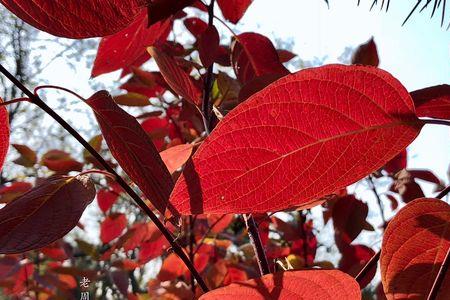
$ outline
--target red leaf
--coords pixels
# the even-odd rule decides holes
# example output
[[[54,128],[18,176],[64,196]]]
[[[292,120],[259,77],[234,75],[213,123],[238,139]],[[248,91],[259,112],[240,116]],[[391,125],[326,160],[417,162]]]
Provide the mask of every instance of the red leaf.
[[[373,66],[377,67],[379,64],[379,59],[378,54],[377,47],[374,41],[373,36],[368,42],[359,46],[353,55],[352,60],[352,64],[359,64],[364,65]]]
[[[424,194],[421,188],[415,181],[411,174],[406,170],[402,170],[396,174],[394,185],[394,191],[399,193],[401,195],[403,202],[407,203],[418,198],[424,197]]]
[[[187,267],[185,265],[177,255],[173,253],[170,253],[164,260],[159,273],[157,277],[160,281],[171,281],[184,274],[188,271]]]
[[[242,18],[248,8],[251,4],[253,0],[217,0],[219,6],[225,19],[235,24]]]
[[[120,270],[116,270],[118,271],[113,271],[110,273],[114,283],[122,295],[127,296],[128,292],[129,280],[128,276],[128,272]]]
[[[153,259],[159,256],[163,253],[164,249],[168,247],[168,243],[166,239],[161,235],[160,237],[154,240],[149,241],[142,243],[141,247],[140,247],[138,259],[139,263],[144,264]]]
[[[352,194],[344,197],[339,198],[333,207],[332,212],[333,223],[335,230],[335,236],[338,247],[345,247],[345,244],[350,244],[360,233],[366,226],[367,222],[366,220],[368,213],[368,208],[367,204],[357,199]]]
[[[165,84],[164,80],[162,76],[159,72],[150,72],[142,70],[137,68],[133,68],[133,76],[126,82],[119,87],[122,89],[124,89],[130,92],[144,95],[150,98],[152,97],[156,97],[163,94],[165,91]]]
[[[416,112],[417,116],[422,117],[427,117],[445,119],[450,119],[450,85],[438,85],[411,92],[411,97],[413,98],[416,108]]]
[[[51,170],[61,174],[66,174],[71,171],[80,171],[83,167],[83,163],[77,161],[71,157],[69,153],[59,150],[50,150],[43,155],[41,159],[42,164],[47,167]]]
[[[228,286],[211,291],[200,297],[199,300],[210,300],[214,299],[229,300],[236,300],[238,296],[242,299],[250,300],[277,299],[281,300],[302,299],[361,299],[361,294],[359,286],[353,278],[337,270],[306,270],[302,271],[294,271],[280,272],[273,274],[269,274],[259,278],[246,281],[239,283],[234,283]]]
[[[102,242],[106,244],[120,236],[125,228],[126,228],[127,223],[127,219],[125,215],[123,214],[112,214],[108,216],[107,216],[105,220],[101,223],[100,230],[100,238]]]
[[[277,51],[280,61],[283,63],[287,62],[291,60],[297,56],[297,55],[287,50],[282,49],[278,49]]]
[[[278,78],[289,73],[289,72],[280,61],[277,51],[270,40],[265,36],[255,33],[250,32],[244,33],[238,35],[232,46],[231,60],[236,75],[239,81],[243,84],[257,77],[265,75],[274,74],[279,75]]]
[[[163,20],[173,15],[184,8],[192,4],[196,0],[152,0],[148,5],[148,14],[149,20],[148,25],[152,25],[159,21]]]
[[[190,18],[188,18],[183,21],[184,25],[195,38],[198,39],[203,32],[208,28],[208,24],[206,23],[202,20],[198,18],[194,17]]]
[[[27,182],[14,182],[9,185],[0,187],[0,203],[8,203],[19,197],[32,188],[31,184]]]
[[[401,152],[391,160],[384,166],[384,168],[388,173],[395,174],[399,171],[406,168],[407,166],[407,152],[408,151],[404,150]]]
[[[105,213],[108,211],[117,200],[119,195],[116,192],[104,189],[102,189],[97,192],[97,202],[100,209]]]
[[[0,171],[1,171],[9,146],[9,134],[10,136],[9,127],[9,120],[8,113],[5,106],[1,106],[0,109]],[[0,103],[4,101],[0,98]]]
[[[27,146],[25,145],[16,144],[12,144],[13,147],[19,152],[20,156],[20,157],[14,160],[14,163],[27,167],[33,167],[37,162],[37,156],[35,152]]]
[[[68,233],[72,228],[76,226],[85,208],[95,198],[95,189],[93,184],[86,175],[71,177],[66,176],[58,177],[52,177],[45,181],[41,184],[15,200],[0,210],[0,253],[19,253],[43,247],[59,239]]]
[[[81,6],[78,0],[63,0],[59,1],[47,0],[0,0],[3,5],[17,16],[26,22],[39,29],[54,35],[64,37],[78,39],[92,37],[105,36],[113,34],[128,26],[136,17],[148,1],[144,0],[132,0],[128,1],[114,0],[84,0]]]
[[[198,48],[200,59],[204,67],[208,67],[214,62],[216,57],[219,50],[219,46],[220,40],[219,34],[215,26],[208,26],[206,30],[200,35]]]
[[[411,202],[398,212],[396,216],[390,221],[386,229],[383,239],[380,262],[382,282],[387,299],[403,299],[407,298],[426,299],[439,269],[450,246],[450,233],[448,229],[450,222],[450,206],[441,200],[421,198]],[[437,299],[450,299],[450,273],[447,272],[440,289]]]
[[[136,119],[127,113],[117,105],[106,91],[101,91],[90,97],[86,102],[94,111],[104,137],[109,147],[112,154],[116,159],[124,170],[139,187],[155,207],[163,214],[167,206],[167,201],[173,186],[172,179],[160,157],[155,147]]]
[[[407,170],[412,177],[415,178],[430,182],[440,186],[444,184],[442,182],[432,171],[423,169],[409,169]]]
[[[387,72],[372,67],[332,65],[306,70],[284,77],[250,98],[230,112],[202,144],[187,165],[175,186],[170,201],[181,214],[192,214],[211,213],[215,214],[277,211],[307,205],[352,183],[378,169],[400,152],[417,136],[421,126],[414,114],[412,101],[404,87]]]
[[[91,76],[95,77],[102,74],[111,72],[125,67],[135,66],[137,61],[142,59],[142,55],[146,55],[146,60],[150,58],[145,48],[152,45],[159,40],[165,40],[171,29],[172,24],[172,20],[166,20],[155,24],[147,29],[147,13],[144,9],[130,26],[115,34],[102,38],[99,45]]]
[[[178,145],[165,150],[160,153],[162,159],[170,173],[173,174],[177,170],[181,168],[191,156],[193,148],[193,144],[181,144],[183,145]]]
[[[200,91],[195,85],[192,78],[181,68],[178,66],[176,61],[171,57],[157,48],[153,47],[149,47],[147,50],[155,60],[159,68],[161,73],[169,86],[179,95],[192,103],[199,105],[200,101]]]
[[[353,277],[355,277],[372,257],[376,253],[372,249],[364,245],[349,245],[343,249],[342,253],[342,257],[339,263],[339,269]],[[361,279],[360,283],[361,289],[362,289],[370,283],[374,277],[377,269],[376,265]]]

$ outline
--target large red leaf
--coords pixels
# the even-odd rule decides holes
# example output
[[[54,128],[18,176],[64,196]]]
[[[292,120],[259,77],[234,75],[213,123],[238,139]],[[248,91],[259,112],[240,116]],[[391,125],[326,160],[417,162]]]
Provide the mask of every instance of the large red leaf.
[[[0,0],[2,4],[17,16],[26,22],[39,29],[54,35],[63,37],[80,39],[85,38],[111,35],[121,30],[129,25],[148,2],[148,0],[131,0],[127,1],[117,0],[85,0],[81,3],[77,0],[60,0],[56,1],[52,0]]]
[[[200,300],[210,300],[214,299],[229,300],[235,300],[239,297],[246,300],[273,299],[283,300],[300,299],[331,299],[335,300],[342,299],[361,299],[361,293],[358,283],[350,276],[337,270],[305,270],[303,271],[294,271],[280,272],[273,274],[269,274],[259,278],[232,284],[209,292],[200,297]]]
[[[217,0],[219,6],[225,19],[226,19],[235,24],[241,19],[252,2],[254,0]]]
[[[199,148],[192,160],[188,162],[171,195],[171,202],[181,214],[213,213],[217,214],[277,211],[307,205],[352,183],[377,170],[414,140],[422,126],[415,115],[411,98],[403,86],[387,72],[372,67],[356,66],[330,65],[306,70],[284,77],[242,103],[227,115]]]
[[[76,226],[85,208],[95,198],[95,189],[93,184],[86,175],[71,177],[66,176],[56,177],[51,177],[38,186],[13,201],[0,210],[0,253],[19,253],[43,247],[59,239],[69,232],[72,228]]]
[[[158,66],[160,71],[167,83],[176,93],[192,103],[196,104],[200,104],[200,91],[195,85],[192,78],[180,67],[177,64],[176,60],[171,57],[167,54],[155,47],[149,47],[147,50],[154,59]]]
[[[411,92],[411,95],[414,101],[416,108],[416,112],[419,117],[428,117],[444,119],[450,119],[450,85],[438,85]]]
[[[232,46],[232,50],[231,59],[234,70],[237,77],[241,83],[246,83],[257,77],[271,75],[278,75],[275,79],[280,77],[289,73],[289,72],[280,61],[277,51],[270,40],[263,35],[251,32],[247,32],[238,35]]]
[[[382,282],[387,299],[403,299],[407,298],[426,299],[440,267],[450,246],[450,206],[441,200],[421,198],[411,202],[401,210],[388,224],[383,239],[380,262]],[[448,271],[439,291],[437,299],[450,299],[450,274]]]
[[[107,91],[100,91],[89,98],[86,102],[91,106],[94,111],[104,137],[112,154],[116,159],[124,170],[139,187],[151,202],[160,212],[164,214],[169,196],[173,186],[173,182],[171,176],[160,157],[158,152],[149,137],[135,118],[128,114],[115,103]]]
[[[146,51],[146,47],[153,45],[156,41],[166,39],[172,24],[172,20],[167,20],[159,22],[147,28],[147,15],[146,10],[143,10],[138,17],[130,26],[119,32],[113,35],[108,36],[101,39],[98,49],[92,72],[92,78],[104,73],[108,73],[122,68],[126,68],[131,66],[135,66],[137,61],[141,59],[142,55],[146,55],[148,60],[150,57]]]
[[[1,170],[9,147],[9,120],[8,113],[5,106],[1,106],[0,109],[0,170]],[[0,103],[4,101],[0,98]]]

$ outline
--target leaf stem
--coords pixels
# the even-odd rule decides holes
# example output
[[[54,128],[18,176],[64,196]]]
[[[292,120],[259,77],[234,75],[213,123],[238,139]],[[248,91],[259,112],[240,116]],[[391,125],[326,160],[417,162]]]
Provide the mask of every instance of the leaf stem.
[[[212,120],[210,112],[211,112],[211,108],[210,97],[212,88],[213,74],[214,62],[207,68],[206,77],[204,83],[203,94],[202,105],[202,109],[205,121],[206,126],[205,130],[208,134],[210,133],[211,121]],[[214,8],[215,0],[211,0],[210,4],[208,6],[208,26],[213,26],[214,14]]]
[[[258,228],[254,219],[251,214],[247,215],[243,215],[248,232],[249,237],[255,253],[256,258],[261,275],[261,276],[272,273],[270,271],[269,265],[259,233]]]
[[[450,126],[450,121],[446,120],[436,119],[419,119],[425,124],[430,124],[439,125]]]
[[[105,168],[105,170],[114,175],[116,181],[147,215],[165,237],[168,241],[173,250],[185,264],[197,281],[202,290],[206,292],[209,290],[205,283],[191,261],[189,259],[184,250],[178,245],[173,236],[153,212],[137,194],[125,181],[103,158],[87,141],[58,114],[53,110],[38,96],[34,94],[10,73],[0,63],[0,72],[4,75],[26,95],[30,98],[31,102],[35,104],[43,110],[65,129],[70,134]]]
[[[441,287],[447,272],[450,265],[450,247],[447,251],[446,255],[442,264],[440,268],[430,291],[428,295],[427,300],[433,300],[437,299],[437,296],[439,291]]]
[[[30,102],[30,99],[26,97],[21,97],[23,98],[16,98],[8,101],[2,102],[0,100],[0,107],[2,106],[6,106],[12,104],[22,102]]]

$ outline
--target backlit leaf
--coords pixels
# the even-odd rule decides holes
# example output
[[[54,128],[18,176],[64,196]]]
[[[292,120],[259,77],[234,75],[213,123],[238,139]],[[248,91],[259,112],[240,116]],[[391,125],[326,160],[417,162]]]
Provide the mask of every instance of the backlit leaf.
[[[14,160],[14,163],[27,167],[33,167],[37,162],[37,156],[35,152],[27,146],[26,145],[16,144],[12,144],[12,145],[19,153],[20,155],[21,156]]]
[[[450,206],[442,200],[422,198],[411,202],[397,213],[387,226],[383,239],[380,262],[382,282],[387,299],[404,299],[408,298],[421,299],[426,299],[439,269],[450,246]],[[448,271],[436,299],[450,299],[450,275]]]
[[[169,86],[179,95],[192,103],[196,104],[200,104],[200,91],[195,85],[192,78],[180,67],[178,66],[176,61],[171,57],[162,51],[155,47],[150,47],[146,49],[155,60],[159,68],[161,73]]]
[[[128,26],[145,6],[147,2],[146,0],[131,0],[127,1],[115,0],[84,0],[81,6],[79,0],[62,0],[58,1],[50,0],[0,0],[3,5],[21,19],[39,29],[54,35],[63,37],[80,39],[81,38],[104,36],[113,34]]]
[[[416,108],[416,112],[419,117],[427,117],[445,119],[450,119],[450,85],[438,85],[411,92],[411,97],[413,98]]]
[[[289,271],[266,275],[262,277],[242,282],[232,284],[209,292],[200,297],[200,300],[210,300],[214,299],[229,300],[243,299],[252,300],[276,299],[280,300],[303,299],[327,299],[331,300],[340,299],[361,299],[361,294],[359,286],[353,278],[337,270],[305,270],[303,271]]]
[[[171,174],[183,166],[190,157],[193,149],[193,144],[181,144],[183,145],[178,145],[165,150],[160,153],[161,157],[167,168]]]
[[[173,186],[172,179],[159,154],[152,142],[135,118],[128,114],[115,103],[107,91],[102,91],[96,93],[86,101],[94,111],[104,137],[112,154],[116,159],[124,170],[139,187],[155,207],[162,213],[166,210],[168,199]]]
[[[276,211],[305,206],[358,180],[378,169],[409,145],[418,134],[422,124],[415,116],[411,98],[403,86],[387,72],[372,67],[333,65],[306,70],[284,77],[253,96],[230,112],[203,143],[185,167],[171,195],[171,202],[181,214],[194,214],[209,213],[220,214]]]
[[[126,93],[128,94],[117,95],[119,96],[114,96],[113,98],[116,103],[120,105],[130,106],[134,106],[138,107],[147,106],[151,104],[148,97],[147,96],[136,93]]]
[[[208,26],[206,30],[200,35],[199,40],[199,45],[198,47],[200,59],[204,67],[209,67],[215,60],[219,47],[220,39],[219,34],[215,26]]]
[[[217,2],[221,10],[224,17],[229,21],[235,24],[241,19],[250,5],[253,1],[254,0],[217,0]]]
[[[0,211],[0,253],[19,253],[43,247],[61,238],[69,232],[72,228],[76,226],[85,208],[95,198],[95,188],[89,177],[85,175],[70,177],[66,176],[52,177],[42,183],[4,207]]]
[[[165,40],[171,29],[172,21],[170,20],[159,22],[147,28],[147,13],[144,9],[132,24],[118,33],[102,38],[99,45],[92,72],[92,77],[111,72],[119,69],[138,65],[135,63],[142,60],[142,56],[146,55],[146,60],[151,59],[146,51],[146,47],[153,45],[157,40]]]
[[[0,170],[1,170],[9,147],[9,138],[10,134],[9,130],[9,120],[8,113],[5,106],[1,106],[0,109]],[[2,98],[0,98],[0,102],[3,102]]]
[[[127,224],[127,219],[125,215],[123,214],[112,214],[108,216],[107,216],[105,220],[101,223],[100,230],[100,238],[103,243],[108,243],[121,235]]]

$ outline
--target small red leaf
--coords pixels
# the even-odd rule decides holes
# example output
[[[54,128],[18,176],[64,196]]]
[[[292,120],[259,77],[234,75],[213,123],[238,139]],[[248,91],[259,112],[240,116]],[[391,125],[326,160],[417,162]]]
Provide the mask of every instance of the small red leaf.
[[[131,92],[133,93],[129,93],[115,96],[113,98],[115,102],[116,103],[120,105],[130,106],[135,107],[140,107],[147,106],[151,104],[148,97],[144,95]]]
[[[98,191],[97,196],[97,200],[99,208],[105,213],[108,211],[117,200],[119,195],[116,192],[104,189],[102,189]]]
[[[200,35],[199,40],[199,45],[198,47],[200,59],[204,67],[208,67],[214,62],[218,52],[219,48],[220,39],[219,34],[215,26],[208,26],[206,30]]]
[[[198,39],[203,32],[208,28],[208,24],[206,23],[202,20],[198,18],[194,17],[192,18],[188,18],[183,21],[184,24],[189,31],[194,37]]]
[[[279,75],[277,78],[290,73],[285,67],[284,67],[279,58],[277,51],[270,40],[266,37],[260,34],[249,32],[238,35],[232,46],[231,60],[236,75],[239,81],[244,84],[253,79],[265,75]]]
[[[352,64],[359,64],[364,65],[373,66],[377,67],[379,64],[379,60],[377,48],[373,38],[371,38],[368,42],[359,46],[353,55],[352,60]]]
[[[196,104],[200,104],[200,91],[195,85],[192,78],[180,67],[178,66],[176,61],[171,57],[157,48],[155,47],[150,47],[146,49],[155,60],[159,68],[161,73],[169,86],[179,95],[192,103]]]
[[[102,74],[111,72],[122,68],[126,68],[132,66],[136,66],[136,61],[142,61],[142,56],[146,55],[146,60],[151,58],[146,51],[146,47],[153,45],[157,40],[165,40],[171,29],[172,21],[168,20],[157,23],[147,29],[147,13],[144,9],[130,26],[115,34],[102,38],[99,45],[91,76],[95,77]]]
[[[242,18],[248,8],[251,4],[253,0],[217,0],[219,6],[225,19],[235,24]]]
[[[147,4],[147,0],[131,0],[127,1],[117,0],[84,0],[81,6],[78,0],[63,0],[59,1],[47,0],[0,0],[3,5],[21,19],[39,29],[54,35],[63,37],[79,39],[91,37],[106,36],[120,31],[131,23],[142,9]]]
[[[71,177],[66,176],[58,177],[51,177],[36,187],[9,204],[0,210],[0,253],[19,253],[43,247],[59,239],[69,232],[72,228],[76,226],[85,208],[95,198],[95,189],[93,184],[86,175]]]
[[[364,245],[350,245],[345,247],[342,251],[342,257],[339,263],[339,269],[353,277],[355,277],[367,263],[375,254],[375,251],[368,247]],[[370,283],[376,274],[377,268],[376,263],[375,266],[362,278],[361,278],[360,282],[361,290]]]
[[[128,114],[115,103],[110,95],[105,91],[101,91],[90,97],[86,102],[94,111],[104,137],[109,147],[112,154],[130,177],[139,187],[143,191],[145,195],[160,212],[164,213],[167,206],[167,201],[173,186],[172,179],[152,142],[135,118]]]
[[[9,127],[9,120],[8,113],[5,106],[1,106],[0,109],[0,169],[1,171],[9,146],[9,134],[10,136]],[[0,98],[0,103],[4,101]]]
[[[250,98],[229,113],[202,144],[185,167],[171,195],[171,202],[181,214],[192,214],[211,213],[215,214],[277,211],[307,205],[360,179],[381,167],[413,141],[422,126],[415,115],[411,98],[403,86],[387,72],[372,67],[331,65],[306,70],[284,77]]]
[[[66,174],[71,171],[80,171],[83,167],[83,163],[77,161],[71,157],[69,153],[59,150],[50,150],[43,155],[41,159],[41,164],[47,167],[51,170],[61,174]]]
[[[209,292],[200,297],[199,300],[210,300],[214,299],[229,300],[236,300],[239,296],[241,299],[252,300],[276,299],[280,300],[303,299],[325,299],[329,300],[344,299],[361,299],[361,292],[358,284],[353,278],[346,274],[337,270],[305,270],[303,271],[294,271],[280,272],[273,274],[269,274],[259,278],[229,285]]]
[[[401,152],[391,160],[384,166],[384,168],[387,172],[391,174],[395,174],[401,170],[406,168],[407,166],[407,152],[408,151],[404,150]]]
[[[12,144],[13,147],[19,152],[20,156],[20,157],[14,160],[14,163],[27,167],[33,167],[37,162],[37,156],[35,152],[27,146],[25,145],[16,144]]]
[[[183,145],[178,145],[165,150],[160,153],[161,157],[167,168],[171,174],[173,173],[184,165],[190,157],[192,153],[193,148],[193,144],[181,144]]]
[[[426,299],[440,267],[450,246],[450,231],[448,230],[450,222],[450,206],[441,200],[421,198],[411,202],[398,212],[396,216],[390,221],[386,229],[383,239],[380,262],[382,282],[387,299],[404,299],[408,298],[421,299]],[[450,273],[447,272],[436,299],[450,299]]]
[[[123,214],[112,214],[108,216],[107,216],[105,220],[101,223],[100,230],[100,238],[103,243],[108,243],[121,235],[127,224],[127,219],[125,215]]]
[[[416,112],[417,116],[422,117],[427,117],[445,119],[450,119],[450,85],[438,85],[411,92],[411,97],[413,98],[416,108]]]

